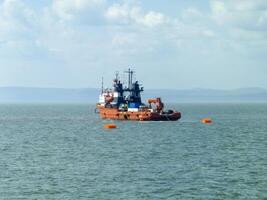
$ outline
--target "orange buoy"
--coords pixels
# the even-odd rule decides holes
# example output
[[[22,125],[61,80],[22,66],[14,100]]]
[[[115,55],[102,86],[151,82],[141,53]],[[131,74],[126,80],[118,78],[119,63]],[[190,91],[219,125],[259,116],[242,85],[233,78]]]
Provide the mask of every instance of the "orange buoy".
[[[106,129],[114,129],[118,127],[114,124],[105,124],[104,127]]]
[[[212,123],[212,120],[209,118],[204,118],[203,120],[202,118],[202,123],[204,123],[208,124]]]

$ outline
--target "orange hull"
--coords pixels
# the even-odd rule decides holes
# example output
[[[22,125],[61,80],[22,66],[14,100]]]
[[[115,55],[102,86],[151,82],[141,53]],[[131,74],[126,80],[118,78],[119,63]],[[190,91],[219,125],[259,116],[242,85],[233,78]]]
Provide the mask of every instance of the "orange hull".
[[[176,112],[169,114],[161,114],[156,112],[144,111],[133,112],[129,111],[119,111],[118,109],[114,108],[106,108],[102,106],[98,106],[100,116],[104,119],[122,120],[126,120],[145,121],[176,121],[180,119],[181,118],[181,114],[180,112]]]

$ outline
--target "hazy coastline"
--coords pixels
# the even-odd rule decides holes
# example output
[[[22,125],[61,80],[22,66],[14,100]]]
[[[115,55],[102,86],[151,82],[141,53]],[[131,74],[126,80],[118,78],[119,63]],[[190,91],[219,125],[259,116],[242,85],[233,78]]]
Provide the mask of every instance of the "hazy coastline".
[[[160,96],[165,102],[172,103],[194,103],[223,102],[227,103],[228,102],[257,102],[262,103],[267,102],[267,90],[263,88],[244,88],[229,90],[225,90],[205,89],[200,88],[196,89],[181,90],[169,89],[145,89],[145,92],[143,94],[143,101],[148,98]],[[45,88],[23,87],[0,87],[0,103],[93,103],[97,102],[100,90],[96,88],[79,88],[75,89],[61,88]]]

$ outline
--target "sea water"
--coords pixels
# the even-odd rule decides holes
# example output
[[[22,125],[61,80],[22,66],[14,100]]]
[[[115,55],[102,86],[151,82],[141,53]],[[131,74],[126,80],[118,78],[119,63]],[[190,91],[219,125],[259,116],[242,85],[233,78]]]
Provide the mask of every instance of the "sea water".
[[[0,109],[0,199],[117,199],[233,199],[267,199],[267,104],[183,104],[171,105],[182,112],[182,120],[174,122],[143,122],[102,120],[95,114],[93,105],[41,105],[33,104],[15,105],[1,104]],[[110,122],[116,123],[118,129],[108,130],[104,129],[103,125]],[[213,120],[212,124],[201,124],[201,119],[209,116]]]

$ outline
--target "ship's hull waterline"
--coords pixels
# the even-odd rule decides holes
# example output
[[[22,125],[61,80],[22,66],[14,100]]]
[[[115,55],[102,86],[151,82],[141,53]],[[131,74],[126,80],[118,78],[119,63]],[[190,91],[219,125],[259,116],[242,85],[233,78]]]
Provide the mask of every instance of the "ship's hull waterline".
[[[134,112],[126,111],[121,111],[115,108],[107,108],[100,106],[98,106],[99,113],[102,119],[122,120],[142,121],[176,121],[180,119],[181,117],[181,113],[179,112],[174,112],[170,114],[163,114],[155,112],[141,111]]]

